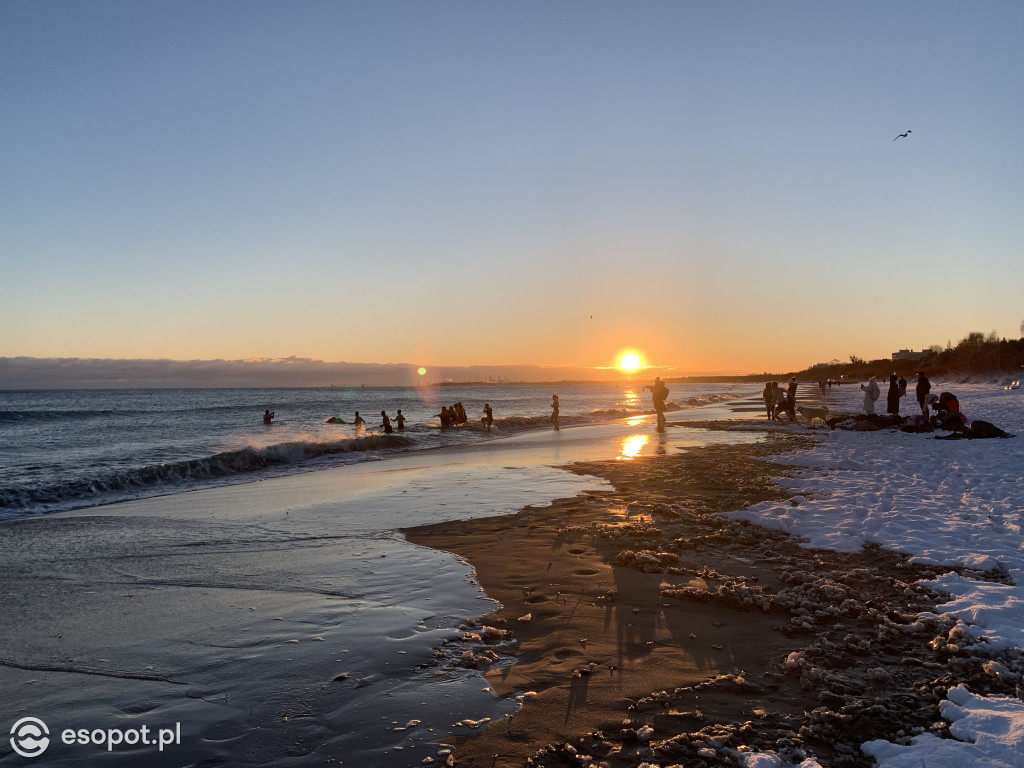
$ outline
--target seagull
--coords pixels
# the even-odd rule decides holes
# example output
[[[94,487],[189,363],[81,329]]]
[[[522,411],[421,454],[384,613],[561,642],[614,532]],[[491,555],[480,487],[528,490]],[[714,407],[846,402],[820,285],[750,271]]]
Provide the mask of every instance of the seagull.
[[[900,138],[905,138],[909,137],[907,136],[913,131],[909,130],[906,132],[898,135],[892,140],[895,141]]]

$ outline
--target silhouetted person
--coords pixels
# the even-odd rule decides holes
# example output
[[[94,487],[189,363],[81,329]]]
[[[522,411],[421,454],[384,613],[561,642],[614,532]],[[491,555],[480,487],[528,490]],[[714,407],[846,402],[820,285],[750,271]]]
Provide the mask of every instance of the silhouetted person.
[[[923,415],[927,416],[929,415],[927,403],[931,387],[932,386],[922,370],[917,374],[916,397],[918,401]]]
[[[452,426],[453,422],[453,414],[446,406],[442,406],[441,413],[434,415],[440,419],[440,424],[442,428],[446,428]]]
[[[768,419],[772,419],[774,410],[774,391],[772,386],[772,382],[768,382],[765,386],[762,395],[765,405]]]
[[[781,387],[779,383],[773,381],[771,384],[773,398],[772,401],[772,408],[773,418],[777,421],[780,413],[788,413],[786,405],[787,396],[786,391]]]
[[[900,376],[898,383],[900,393],[900,397],[906,396],[907,387],[908,383],[904,377]]]
[[[665,421],[666,401],[669,391],[660,377],[656,377],[654,385],[645,386],[644,388],[651,390],[653,405],[657,415],[657,426],[664,427]]]
[[[404,430],[404,425],[406,420],[403,414],[401,409],[398,409],[395,420],[397,426],[397,430],[402,431]]]
[[[889,388],[887,394],[887,413],[894,416],[899,416],[899,411],[900,389],[897,377],[895,373],[890,376],[889,383]]]
[[[789,381],[785,407],[791,421],[795,421],[795,409],[796,395],[798,383],[796,377],[792,377]]]
[[[493,412],[491,406],[486,402],[483,409],[485,415],[483,421],[487,428],[490,429],[493,423]]]
[[[394,431],[390,419],[386,413],[383,409],[381,412],[382,422],[382,428],[386,434],[390,434]]]
[[[365,431],[365,421],[356,410],[353,424],[357,432]]]
[[[267,425],[271,424],[276,414],[266,409],[263,418],[263,424]]]
[[[559,429],[559,400],[557,395],[553,395],[551,407],[552,409],[551,422],[553,423],[555,431]]]

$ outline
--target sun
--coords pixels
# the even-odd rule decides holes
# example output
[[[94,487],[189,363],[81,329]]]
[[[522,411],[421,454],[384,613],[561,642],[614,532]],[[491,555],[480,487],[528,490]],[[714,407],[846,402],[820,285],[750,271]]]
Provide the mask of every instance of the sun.
[[[621,370],[628,371],[634,371],[640,368],[641,362],[639,356],[633,353],[627,353],[621,356],[619,366]]]

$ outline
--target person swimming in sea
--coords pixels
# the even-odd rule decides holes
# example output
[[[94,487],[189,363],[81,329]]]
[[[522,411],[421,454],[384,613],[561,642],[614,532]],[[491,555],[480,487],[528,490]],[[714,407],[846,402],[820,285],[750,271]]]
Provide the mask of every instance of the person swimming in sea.
[[[263,423],[267,425],[271,424],[276,414],[266,409],[263,418]]]

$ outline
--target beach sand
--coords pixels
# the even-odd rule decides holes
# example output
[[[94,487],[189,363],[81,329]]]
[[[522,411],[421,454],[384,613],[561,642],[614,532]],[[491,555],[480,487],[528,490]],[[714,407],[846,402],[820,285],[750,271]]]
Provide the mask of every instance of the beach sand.
[[[904,739],[928,729],[943,732],[937,709],[950,681],[952,659],[927,652],[927,638],[950,628],[950,620],[920,621],[916,614],[929,609],[936,597],[915,583],[926,569],[908,565],[900,555],[874,548],[855,554],[808,550],[792,537],[717,515],[768,499],[789,497],[771,478],[787,470],[764,459],[799,446],[803,436],[777,433],[758,445],[712,446],[681,454],[572,465],[571,469],[610,480],[614,490],[587,493],[543,509],[527,508],[513,516],[442,523],[403,531],[409,541],[463,555],[473,564],[481,584],[503,607],[464,629],[468,643],[485,626],[511,631],[515,662],[485,672],[496,693],[524,698],[521,711],[483,730],[454,740],[457,766],[586,765],[635,766],[644,761],[698,765],[735,765],[739,751],[768,750],[799,761],[805,747],[827,764],[873,765],[858,746],[871,738]],[[978,679],[978,690],[990,689],[990,680]]]
[[[790,471],[772,459],[814,438],[773,425],[737,424],[681,419],[653,438],[642,423],[622,429],[562,430],[555,444],[525,435],[485,451],[431,452],[378,463],[7,523],[0,527],[0,599],[6,620],[0,627],[0,720],[40,716],[54,728],[180,724],[184,739],[173,751],[52,745],[40,765],[77,765],[103,751],[105,764],[167,766],[195,763],[298,766],[353,762],[398,768],[455,757],[459,766],[578,765],[584,753],[597,765],[736,765],[738,750],[766,750],[798,760],[805,747],[826,765],[872,765],[858,747],[869,739],[904,740],[920,732],[949,733],[937,710],[951,684],[969,682],[973,691],[999,693],[1010,683],[982,674],[933,638],[950,632],[953,618],[920,619],[940,599],[916,582],[946,569],[910,565],[899,555],[876,547],[852,554],[802,548],[793,537],[723,515],[766,500],[801,504],[774,480]],[[17,764],[13,753],[0,753],[0,765]],[[587,458],[558,471],[550,465]]]

